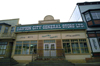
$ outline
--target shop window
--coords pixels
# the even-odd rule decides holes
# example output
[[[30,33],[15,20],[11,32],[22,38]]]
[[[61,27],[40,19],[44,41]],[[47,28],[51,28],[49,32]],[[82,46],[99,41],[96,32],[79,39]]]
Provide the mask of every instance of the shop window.
[[[17,41],[16,43],[15,54],[32,54],[32,53],[35,54],[37,53],[37,41]],[[22,53],[21,52],[22,50]]]
[[[62,40],[63,44],[63,48],[65,52],[65,53],[69,53],[70,54],[71,53],[72,54],[85,53],[89,53],[88,48],[86,41],[86,39],[72,39],[70,40]]]
[[[65,53],[71,53],[70,44],[71,43],[63,43],[63,46]]]
[[[71,53],[70,44],[69,40],[63,40],[63,46],[65,53]]]
[[[21,50],[22,44],[17,44],[15,50],[15,54],[21,54]]]
[[[31,53],[36,54],[37,52],[37,41],[31,41],[30,48],[30,54],[33,54]]]
[[[21,54],[22,42],[23,41],[17,41],[16,43],[15,54]]]
[[[89,53],[87,44],[85,39],[80,39],[79,42],[80,42],[79,45],[80,43],[81,53]]]
[[[8,27],[5,27],[4,33],[7,33],[8,31]]]
[[[23,47],[22,54],[29,54],[29,44],[23,44]]]
[[[8,42],[0,42],[0,55],[4,55],[6,51],[7,43]]]
[[[71,40],[72,49],[72,53],[80,53],[79,50],[78,40]]]

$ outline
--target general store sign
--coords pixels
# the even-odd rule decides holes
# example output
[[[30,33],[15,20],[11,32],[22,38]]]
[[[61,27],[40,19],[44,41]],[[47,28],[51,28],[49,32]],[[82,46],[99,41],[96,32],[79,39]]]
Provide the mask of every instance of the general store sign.
[[[50,24],[36,25],[24,25],[16,26],[16,32],[20,32],[31,31],[37,31],[50,30],[61,30],[74,29],[86,29],[86,24],[84,22],[80,22],[78,23],[66,23],[54,24]]]

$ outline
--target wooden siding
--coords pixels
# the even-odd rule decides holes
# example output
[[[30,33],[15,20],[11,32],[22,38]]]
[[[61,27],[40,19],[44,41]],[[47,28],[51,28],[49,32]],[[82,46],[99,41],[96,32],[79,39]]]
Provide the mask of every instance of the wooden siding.
[[[92,21],[86,22],[88,23],[88,27],[89,26],[93,25]]]
[[[39,40],[38,43],[38,52],[39,56],[43,56],[43,40]]]
[[[57,52],[57,56],[62,56],[63,52],[61,43],[61,39],[57,39],[59,40],[56,40],[56,47],[57,51],[56,49]]]
[[[96,24],[100,24],[100,20],[94,20],[95,25]]]

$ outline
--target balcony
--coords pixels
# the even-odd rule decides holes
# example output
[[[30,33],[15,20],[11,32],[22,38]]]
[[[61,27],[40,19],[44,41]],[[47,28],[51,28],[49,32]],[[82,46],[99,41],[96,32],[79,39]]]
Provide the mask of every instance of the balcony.
[[[4,33],[0,34],[0,39],[15,39],[16,35],[13,33]]]

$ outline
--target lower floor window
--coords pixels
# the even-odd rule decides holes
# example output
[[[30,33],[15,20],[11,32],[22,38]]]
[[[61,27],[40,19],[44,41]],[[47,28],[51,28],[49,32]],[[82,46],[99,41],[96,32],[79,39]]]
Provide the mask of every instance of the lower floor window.
[[[8,42],[0,42],[0,55],[4,55],[6,51],[7,43]]]
[[[89,53],[87,44],[86,39],[72,39],[70,40],[62,40],[63,44],[63,46],[65,53],[70,53],[68,54],[73,53],[73,54],[80,53]]]
[[[15,54],[33,54],[31,53],[36,54],[37,52],[37,41],[17,41],[16,43]]]

